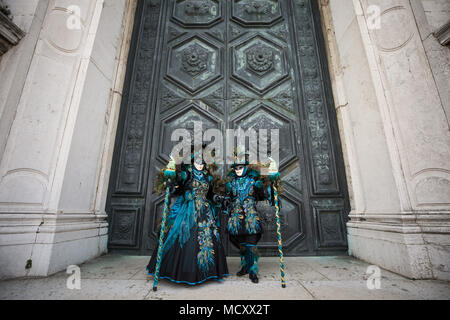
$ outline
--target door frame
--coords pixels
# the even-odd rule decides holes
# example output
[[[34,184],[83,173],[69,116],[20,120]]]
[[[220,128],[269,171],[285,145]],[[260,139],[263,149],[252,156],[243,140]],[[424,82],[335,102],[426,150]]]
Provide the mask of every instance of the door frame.
[[[120,161],[126,130],[126,123],[137,91],[143,89],[136,79],[140,56],[140,50],[144,41],[152,38],[154,45],[146,51],[148,57],[152,57],[152,67],[146,76],[150,79],[150,86],[154,90],[146,95],[141,93],[140,98],[147,99],[146,105],[153,105],[157,96],[154,92],[158,86],[151,84],[160,73],[159,68],[161,64],[156,63],[158,54],[154,54],[161,50],[162,41],[161,32],[162,22],[166,14],[167,5],[161,5],[160,0],[144,0],[138,2],[135,16],[121,106],[120,111],[107,198],[106,210],[109,224],[108,245],[110,251],[119,251],[125,254],[148,254],[148,250],[142,247],[142,238],[145,233],[143,229],[144,225],[145,213],[149,208],[145,204],[150,188],[144,181],[149,181],[150,166],[145,165],[150,159],[151,131],[154,127],[147,126],[148,131],[142,145],[147,150],[141,160],[141,187],[134,192],[124,195],[123,199],[135,197],[137,209],[132,209],[126,201],[113,203],[117,189],[117,177],[119,173]],[[340,210],[341,223],[345,229],[350,208],[340,135],[339,134],[337,118],[332,91],[324,38],[321,25],[320,10],[316,1],[312,0],[298,0],[307,2],[311,9],[315,41],[320,63],[320,70],[324,91],[328,117],[328,123],[332,141],[331,147],[335,157],[336,173],[340,193],[335,195],[342,198],[342,206],[337,208],[331,204],[327,206],[326,201],[329,196],[309,196],[311,204],[307,204],[313,214],[312,225],[313,238],[317,249],[314,253],[304,255],[314,255],[345,254],[347,250],[347,245],[338,249],[322,248],[319,240],[321,229],[317,222],[318,216],[325,212],[335,212]],[[114,231],[112,217],[119,209],[129,213],[135,217],[135,223],[132,230],[134,236],[133,241],[123,242],[109,242]],[[303,140],[307,136],[306,125],[302,124],[301,127]],[[153,123],[152,113],[146,115],[149,125]],[[308,189],[313,182],[307,174]],[[298,68],[299,60],[294,58],[292,62]],[[156,11],[159,19],[154,19]],[[302,142],[305,146],[307,141]],[[346,229],[342,232],[346,234]]]

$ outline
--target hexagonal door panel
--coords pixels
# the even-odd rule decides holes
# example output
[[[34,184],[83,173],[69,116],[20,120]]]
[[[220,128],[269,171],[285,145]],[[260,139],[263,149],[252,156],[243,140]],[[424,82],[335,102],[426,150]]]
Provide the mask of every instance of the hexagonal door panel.
[[[257,35],[238,44],[232,47],[232,77],[237,81],[251,90],[261,94],[268,92],[273,87],[288,78],[288,67],[285,49],[277,44],[262,36]]]
[[[252,128],[257,131],[261,129],[267,129],[268,141],[271,141],[271,129],[279,129],[279,155],[280,165],[284,164],[294,157],[296,153],[294,138],[294,133],[292,121],[288,118],[286,118],[280,114],[275,112],[272,108],[264,104],[259,105],[232,122],[233,128],[237,129],[239,127],[246,131],[250,128]],[[269,142],[267,145],[267,149],[270,153],[271,146]]]
[[[222,19],[222,3],[218,0],[178,0],[174,2],[172,20],[178,24],[184,27],[198,27],[211,26],[221,21]]]
[[[283,208],[280,213],[280,221],[283,244],[283,246],[287,247],[300,238],[304,237],[302,214],[298,214],[303,212],[301,203],[298,200],[286,193],[280,196]],[[257,209],[260,216],[264,231],[263,235],[259,244],[259,246],[266,249],[266,254],[271,251],[275,254],[278,248],[275,240],[277,237],[277,228],[275,212],[274,208],[264,202],[258,202]]]
[[[182,108],[180,112],[174,113],[162,120],[162,126],[161,130],[159,148],[160,158],[164,164],[168,159],[168,156],[171,152],[173,148],[178,142],[172,142],[171,137],[174,131],[178,129],[186,129],[190,134],[192,140],[194,137],[194,130],[195,122],[201,124],[203,132],[206,130],[214,128],[220,128],[221,124],[220,120],[216,119],[215,117],[201,109],[197,102],[195,103],[191,103]]]
[[[278,0],[232,0],[232,20],[244,26],[255,26],[253,25],[262,26],[269,26],[273,25],[282,19],[281,7]]]
[[[194,94],[214,83],[222,77],[222,50],[198,37],[195,36],[172,47],[169,52],[169,59],[167,69],[167,77],[173,82],[189,93]]]

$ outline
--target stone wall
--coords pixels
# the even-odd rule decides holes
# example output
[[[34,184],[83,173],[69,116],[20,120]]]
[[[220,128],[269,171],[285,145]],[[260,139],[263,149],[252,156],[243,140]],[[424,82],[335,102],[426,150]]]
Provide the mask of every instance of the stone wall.
[[[351,220],[348,224],[349,253],[357,257],[412,278],[432,278],[449,279],[450,243],[450,135],[445,96],[449,89],[448,65],[449,52],[447,47],[440,46],[432,35],[430,21],[439,21],[445,3],[441,2],[391,0],[387,1],[365,0],[321,1],[323,22],[328,42],[328,54],[332,73],[333,87],[340,124],[341,135],[345,141],[344,149],[352,199]]]
[[[120,103],[121,86],[134,11],[135,1],[127,0],[101,0],[76,2],[80,10],[69,7],[75,3],[65,0],[15,1],[11,8],[14,17],[16,12],[33,12],[25,3],[35,6],[34,14],[30,15],[31,22],[23,17],[23,26],[29,26],[27,38],[33,37],[34,44],[28,44],[26,39],[14,50],[26,52],[29,58],[28,67],[21,66],[26,60],[12,52],[2,58],[1,66],[6,69],[10,79],[20,78],[22,89],[15,91],[10,80],[0,83],[0,96],[8,98],[1,101],[2,130],[8,133],[4,142],[4,150],[0,165],[0,279],[21,276],[44,276],[64,269],[71,264],[78,264],[106,252],[107,228],[104,204],[113,144],[111,140],[115,135],[115,124]],[[68,28],[68,19],[79,19],[81,28]],[[11,63],[15,58],[18,63],[14,71]],[[20,1],[25,7],[15,9]],[[4,129],[3,122],[11,128]],[[32,47],[28,53],[26,46]]]
[[[39,33],[36,31],[40,30],[48,1],[42,0],[8,0],[3,2],[10,9],[12,21],[26,33],[26,37],[20,41],[20,45],[12,48],[6,53],[0,57],[0,72],[2,79],[2,83],[0,86],[0,156],[3,154],[9,132],[23,88],[34,51]]]

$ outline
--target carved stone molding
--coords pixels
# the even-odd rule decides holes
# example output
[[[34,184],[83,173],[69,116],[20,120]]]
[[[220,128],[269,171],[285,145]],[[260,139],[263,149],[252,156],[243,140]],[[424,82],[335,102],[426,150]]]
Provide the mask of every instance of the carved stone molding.
[[[434,36],[437,38],[441,45],[446,46],[448,46],[450,43],[450,20],[440,28],[434,32]]]
[[[18,26],[14,24],[10,18],[6,16],[3,12],[0,12],[0,56],[7,52],[10,48],[18,44],[21,39],[26,35]]]

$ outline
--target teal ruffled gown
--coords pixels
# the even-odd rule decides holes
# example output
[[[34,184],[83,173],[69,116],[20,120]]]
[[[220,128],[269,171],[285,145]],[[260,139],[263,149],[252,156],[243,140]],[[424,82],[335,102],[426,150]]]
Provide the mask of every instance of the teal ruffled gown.
[[[178,196],[172,206],[168,218],[168,229],[162,249],[162,256],[160,268],[160,279],[167,279],[174,282],[194,285],[202,283],[208,280],[220,280],[229,275],[227,265],[225,253],[219,231],[215,209],[212,200],[213,179],[207,170],[199,171],[192,166],[188,166],[185,171],[185,179],[178,183],[177,192]],[[148,274],[153,275],[155,271],[157,250],[157,245],[147,267]]]

